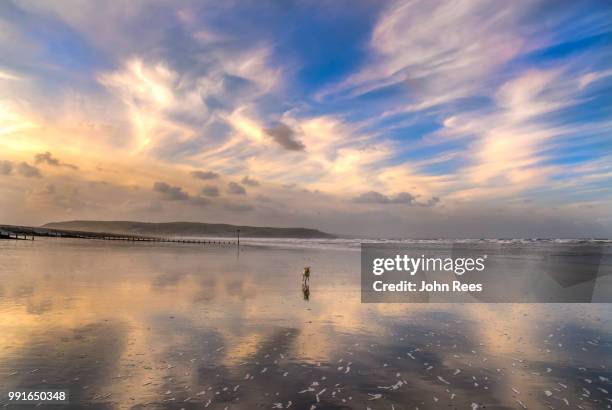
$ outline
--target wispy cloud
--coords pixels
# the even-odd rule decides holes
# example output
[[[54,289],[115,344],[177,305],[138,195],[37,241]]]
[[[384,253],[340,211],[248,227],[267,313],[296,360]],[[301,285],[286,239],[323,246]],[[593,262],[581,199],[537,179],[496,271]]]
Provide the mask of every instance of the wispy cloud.
[[[554,223],[581,226],[612,232],[609,216],[611,171],[607,166],[611,125],[608,97],[611,80],[609,33],[610,8],[594,1],[586,7],[568,2],[551,7],[541,2],[424,1],[388,1],[366,9],[357,7],[341,10],[325,3],[308,10],[267,3],[249,5],[249,18],[259,24],[245,24],[244,5],[189,2],[178,5],[174,2],[135,3],[129,7],[118,3],[13,2],[2,5],[0,48],[0,86],[4,92],[0,105],[1,197],[27,199],[24,209],[1,208],[2,213],[18,219],[61,219],[68,208],[73,216],[165,219],[184,218],[272,224],[310,225],[342,231],[422,232],[444,220],[438,231],[470,233],[468,221],[477,219],[479,210],[491,226],[553,231]],[[331,41],[322,34],[337,30],[338,19],[308,19],[309,12],[341,17],[345,35]],[[307,36],[289,25],[314,25]],[[503,212],[508,219],[496,225],[495,214]],[[49,35],[32,35],[33,26]],[[547,223],[535,225],[535,214]],[[589,213],[578,205],[589,202]]]
[[[362,70],[351,76],[332,92],[350,88],[352,93],[365,93],[383,87],[398,85],[404,86],[415,102],[409,106],[417,110],[445,103],[474,93],[482,89],[490,75],[525,49],[537,44],[527,44],[531,28],[522,26],[523,19],[529,17],[530,5],[524,2],[507,3],[494,5],[490,3],[465,1],[447,2],[418,0],[409,2],[399,1],[392,2],[382,14],[374,28],[370,44],[373,53],[369,61]]]

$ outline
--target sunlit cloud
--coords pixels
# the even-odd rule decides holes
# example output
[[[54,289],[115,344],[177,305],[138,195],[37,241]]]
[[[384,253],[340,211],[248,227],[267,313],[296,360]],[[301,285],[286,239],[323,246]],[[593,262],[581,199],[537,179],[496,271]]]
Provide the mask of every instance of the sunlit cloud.
[[[0,70],[0,173],[1,213],[20,223],[38,223],[70,217],[166,220],[187,219],[259,224],[304,225],[354,234],[387,233],[396,235],[473,234],[469,223],[476,209],[494,230],[543,235],[559,222],[568,234],[612,232],[612,223],[606,210],[611,205],[609,156],[611,124],[607,97],[612,79],[610,47],[603,39],[609,27],[610,9],[594,3],[588,11],[569,3],[552,8],[533,3],[440,2],[416,1],[382,3],[360,19],[360,26],[344,26],[349,35],[340,46],[323,35],[331,22],[319,19],[309,35],[316,38],[316,49],[302,33],[288,30],[288,20],[306,18],[302,7],[290,11],[272,3],[252,6],[253,18],[262,24],[246,24],[238,4],[221,7],[205,2],[139,4],[47,3],[29,1],[5,5],[1,20],[0,53],[4,57]],[[525,208],[545,222],[537,226],[525,214]],[[44,27],[50,38],[34,35],[33,27]],[[312,10],[323,17],[330,5],[319,5]],[[9,204],[26,198],[20,210]]]

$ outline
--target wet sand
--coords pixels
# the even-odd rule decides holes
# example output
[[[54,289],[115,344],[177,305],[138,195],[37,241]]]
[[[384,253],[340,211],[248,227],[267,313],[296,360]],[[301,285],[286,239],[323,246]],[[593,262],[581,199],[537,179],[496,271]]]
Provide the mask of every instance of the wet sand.
[[[243,246],[238,253],[235,247],[148,243],[129,244],[75,239],[43,239],[34,241],[2,241],[0,249],[0,404],[7,405],[6,391],[22,389],[70,389],[70,408],[198,409],[309,408],[413,409],[442,408],[609,408],[612,404],[612,305],[360,304],[359,252],[355,249],[336,247],[305,248],[298,246]],[[301,287],[301,272],[304,265],[313,266],[308,300]],[[9,404],[9,408],[27,407]]]

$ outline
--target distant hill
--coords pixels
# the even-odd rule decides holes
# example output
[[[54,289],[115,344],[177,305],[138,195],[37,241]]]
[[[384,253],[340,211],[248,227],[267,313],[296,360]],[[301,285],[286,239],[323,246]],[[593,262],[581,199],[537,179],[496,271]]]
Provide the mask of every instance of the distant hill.
[[[78,220],[47,223],[42,227],[47,228],[80,231],[114,233],[156,236],[201,236],[234,237],[237,229],[240,229],[240,236],[245,237],[295,238],[334,238],[335,236],[318,230],[305,228],[288,228],[241,226],[226,224],[215,224],[191,222],[179,222],[157,223],[126,221],[82,221]]]

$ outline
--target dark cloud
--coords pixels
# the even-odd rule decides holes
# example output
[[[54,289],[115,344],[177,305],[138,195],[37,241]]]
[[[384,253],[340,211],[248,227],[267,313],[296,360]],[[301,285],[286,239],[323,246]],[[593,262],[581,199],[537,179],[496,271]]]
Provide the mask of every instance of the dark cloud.
[[[35,164],[44,163],[51,166],[61,166],[70,168],[76,170],[79,168],[75,165],[61,162],[58,158],[53,157],[51,153],[49,151],[41,153],[35,155]]]
[[[370,191],[353,198],[353,202],[360,203],[387,204],[411,204],[415,201],[416,197],[411,194],[407,192],[402,192],[393,197],[385,195],[375,191]]]
[[[425,203],[422,205],[427,206],[434,206],[440,202],[440,198],[436,196],[434,196]]]
[[[275,142],[276,142],[284,148],[288,150],[295,151],[302,151],[305,149],[305,145],[299,140],[296,137],[294,130],[284,123],[280,123],[276,126],[271,128],[264,129],[265,133],[273,138]]]
[[[251,178],[248,177],[250,176],[245,176],[241,181],[242,184],[250,186],[259,186],[260,184],[258,180]]]
[[[42,175],[40,171],[37,167],[30,165],[26,162],[22,162],[17,166],[17,170],[22,176],[29,177],[33,177],[38,178],[42,177]]]
[[[239,195],[243,195],[246,194],[246,189],[241,185],[235,182],[229,182],[228,187],[228,193],[233,194]]]
[[[171,200],[185,200],[189,199],[189,195],[183,191],[181,187],[176,186],[172,186],[164,182],[155,182],[152,189],[156,192],[163,194],[166,199]]]
[[[13,166],[12,162],[7,160],[2,160],[4,161],[0,161],[0,175],[6,175],[4,176],[10,175],[12,174]]]
[[[35,159],[35,163],[38,164],[42,162],[46,163],[49,165],[55,166],[59,166],[60,164],[59,160],[56,158],[52,157],[51,153],[47,151],[48,152],[36,154]]]
[[[440,202],[440,198],[435,196],[425,202],[416,202],[417,197],[407,192],[401,192],[394,196],[388,196],[376,191],[370,191],[353,198],[353,202],[359,203],[382,204],[398,204],[415,205],[425,207],[430,207],[434,206]]]
[[[219,195],[219,191],[218,187],[210,185],[206,185],[208,186],[203,187],[201,191],[201,194],[205,196],[212,197],[218,197]]]
[[[409,204],[413,203],[416,198],[411,194],[407,192],[402,192],[391,198],[390,199],[392,203],[398,203]]]
[[[215,179],[219,177],[219,174],[211,171],[204,171],[199,170],[191,172],[191,175],[195,177],[200,179],[205,180]]]
[[[78,170],[79,168],[79,167],[73,164],[67,163],[61,163],[61,166],[69,168],[74,170]]]

